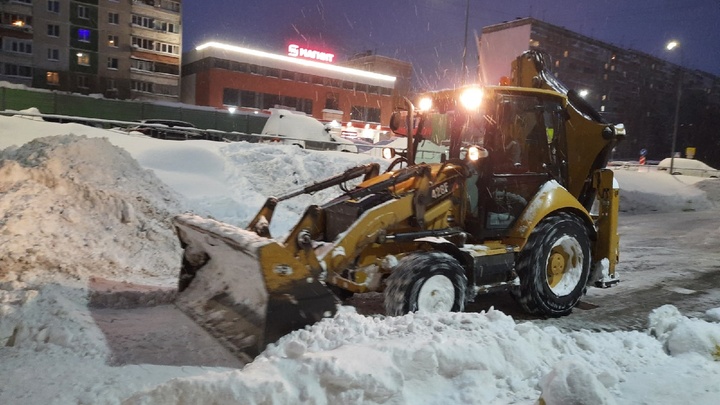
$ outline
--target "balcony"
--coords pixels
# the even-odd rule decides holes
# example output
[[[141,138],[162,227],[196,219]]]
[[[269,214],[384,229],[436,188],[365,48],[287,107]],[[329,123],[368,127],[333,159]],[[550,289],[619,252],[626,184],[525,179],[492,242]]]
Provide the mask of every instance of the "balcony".
[[[164,10],[169,12],[180,13],[181,9],[181,6],[179,2],[167,0],[132,0],[132,4],[135,5],[151,7]]]

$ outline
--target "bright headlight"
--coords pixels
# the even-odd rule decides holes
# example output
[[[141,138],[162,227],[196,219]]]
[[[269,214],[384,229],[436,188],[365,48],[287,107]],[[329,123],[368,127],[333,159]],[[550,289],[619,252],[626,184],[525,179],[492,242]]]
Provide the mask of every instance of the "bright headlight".
[[[394,158],[395,154],[395,150],[396,149],[387,147],[382,149],[382,157],[385,159],[390,159]]]
[[[431,109],[432,107],[432,99],[428,97],[423,97],[420,101],[418,105],[419,110],[422,111],[427,111]]]
[[[460,99],[461,104],[468,110],[475,110],[480,106],[482,99],[483,94],[482,89],[473,87],[467,89],[461,94]]]
[[[483,148],[476,146],[471,146],[468,148],[467,155],[468,159],[472,161],[476,161],[480,159],[488,156],[487,150]]]

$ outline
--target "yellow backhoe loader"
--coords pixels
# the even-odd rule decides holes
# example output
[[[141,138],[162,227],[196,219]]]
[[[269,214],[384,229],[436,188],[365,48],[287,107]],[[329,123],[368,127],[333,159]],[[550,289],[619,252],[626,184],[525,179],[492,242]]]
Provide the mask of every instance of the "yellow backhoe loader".
[[[513,62],[513,75],[505,85],[462,88],[425,94],[422,102],[408,102],[404,112],[393,114],[392,129],[407,134],[409,147],[381,173],[379,164],[360,166],[286,195],[269,198],[245,230],[189,213],[173,219],[183,250],[177,305],[240,356],[254,356],[283,335],[334,314],[341,299],[358,292],[384,291],[386,314],[394,316],[416,311],[460,311],[479,294],[504,289],[514,295],[524,310],[543,316],[562,316],[570,313],[590,284],[605,287],[616,283],[618,193],[611,170],[604,169],[613,146],[624,136],[623,126],[608,123],[573,91],[567,91],[546,69],[545,57],[540,52],[528,51]],[[354,180],[358,185],[341,187],[338,196],[325,204],[310,206],[284,241],[272,239],[269,229],[275,207],[289,198],[335,186],[343,186]],[[426,134],[448,144],[448,152],[441,163],[415,163],[413,146]]]

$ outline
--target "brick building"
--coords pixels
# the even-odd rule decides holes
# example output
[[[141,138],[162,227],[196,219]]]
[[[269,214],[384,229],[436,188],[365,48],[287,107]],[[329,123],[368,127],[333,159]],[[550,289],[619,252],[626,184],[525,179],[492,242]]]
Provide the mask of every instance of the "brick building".
[[[231,45],[212,42],[200,46],[183,55],[182,90],[181,100],[185,103],[217,107],[265,110],[274,107],[283,107],[305,112],[321,120],[356,121],[387,124],[397,97],[404,96],[409,89],[411,67],[409,63],[387,58],[365,55],[365,59],[359,59],[339,64],[332,53],[304,49],[291,44],[284,55]]]

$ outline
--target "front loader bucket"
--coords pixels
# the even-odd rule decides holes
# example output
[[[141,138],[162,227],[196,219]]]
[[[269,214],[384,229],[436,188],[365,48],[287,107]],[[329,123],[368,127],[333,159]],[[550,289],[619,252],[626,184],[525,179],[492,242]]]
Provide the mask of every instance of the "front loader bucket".
[[[268,345],[286,334],[334,314],[338,300],[318,279],[319,274],[313,274],[286,250],[283,245],[274,240],[261,237],[252,232],[213,220],[189,214],[183,214],[174,218],[174,224],[184,251],[179,281],[179,290],[176,305],[226,346],[237,356],[250,361]]]

